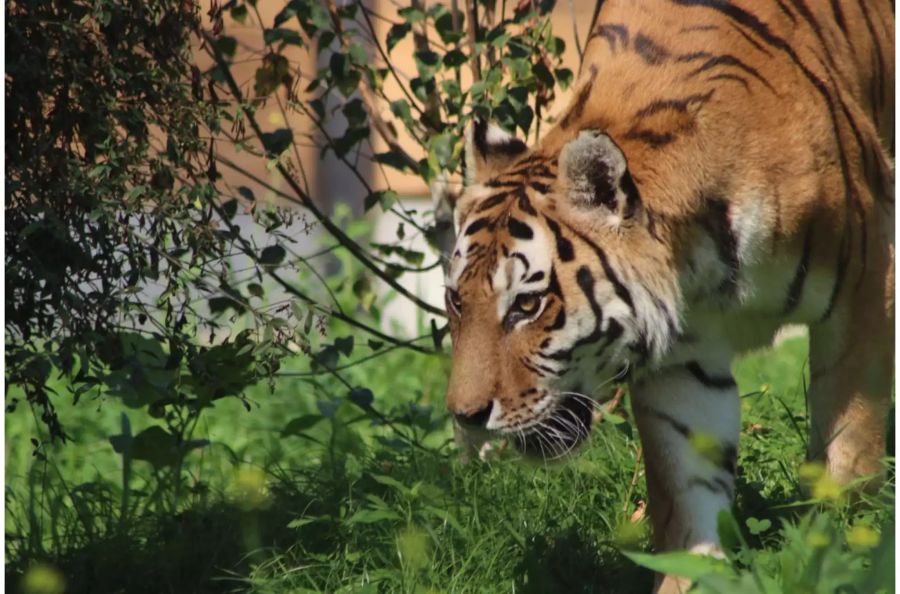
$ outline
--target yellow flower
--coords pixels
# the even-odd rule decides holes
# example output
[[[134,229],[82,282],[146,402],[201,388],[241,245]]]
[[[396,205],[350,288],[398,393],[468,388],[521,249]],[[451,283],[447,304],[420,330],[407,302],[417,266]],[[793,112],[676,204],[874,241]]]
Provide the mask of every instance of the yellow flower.
[[[26,572],[21,583],[21,591],[24,594],[62,594],[65,590],[65,581],[63,575],[54,567],[44,564],[38,564],[29,568]]]
[[[265,508],[269,502],[269,493],[266,482],[266,476],[263,470],[254,466],[241,466],[236,469],[231,484],[231,498],[238,506],[247,511]]]
[[[407,566],[416,569],[420,569],[428,566],[430,562],[429,555],[429,545],[427,532],[415,526],[409,526],[398,534],[396,539],[397,547],[402,563]]]
[[[851,548],[862,549],[869,549],[878,545],[880,541],[880,534],[870,527],[862,524],[856,524],[847,531],[846,539]]]
[[[806,538],[806,543],[813,548],[819,548],[827,546],[830,542],[830,537],[826,532],[815,530],[809,533]]]
[[[689,441],[695,452],[700,456],[715,465],[722,465],[724,456],[721,442],[714,436],[708,433],[696,432],[691,434]]]

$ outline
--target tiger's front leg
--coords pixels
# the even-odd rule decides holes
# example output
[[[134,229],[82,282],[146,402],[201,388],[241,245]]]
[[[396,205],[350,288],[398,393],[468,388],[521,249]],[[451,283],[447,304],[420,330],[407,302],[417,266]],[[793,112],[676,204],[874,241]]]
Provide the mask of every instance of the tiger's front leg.
[[[734,493],[735,466],[740,425],[740,401],[737,387],[730,373],[730,359],[713,362],[692,361],[683,365],[667,367],[639,379],[631,386],[632,406],[643,446],[649,499],[649,511],[653,528],[656,551],[686,550],[706,554],[720,553],[716,518],[721,510],[730,509]],[[657,576],[656,593],[665,594],[687,591],[690,583],[670,576]]]

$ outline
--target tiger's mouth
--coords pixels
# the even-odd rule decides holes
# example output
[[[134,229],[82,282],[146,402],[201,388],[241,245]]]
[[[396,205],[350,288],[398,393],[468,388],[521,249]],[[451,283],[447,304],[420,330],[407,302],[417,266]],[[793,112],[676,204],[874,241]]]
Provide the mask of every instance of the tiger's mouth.
[[[584,399],[574,395],[565,395],[555,406],[552,412],[541,422],[516,436],[512,440],[517,450],[526,457],[544,460],[555,460],[563,458],[574,451],[589,437],[593,418],[593,409]]]

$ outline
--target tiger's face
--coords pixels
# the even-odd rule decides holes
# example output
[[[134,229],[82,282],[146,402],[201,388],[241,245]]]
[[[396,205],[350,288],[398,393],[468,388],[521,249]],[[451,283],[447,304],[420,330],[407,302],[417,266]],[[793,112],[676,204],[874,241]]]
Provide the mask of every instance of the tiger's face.
[[[460,428],[478,442],[492,435],[506,435],[523,453],[548,459],[566,455],[589,435],[596,390],[624,377],[633,361],[656,347],[637,319],[630,281],[619,255],[610,254],[619,242],[621,229],[637,216],[638,197],[621,152],[606,135],[588,131],[568,143],[557,157],[529,154],[524,144],[498,131],[476,125],[470,132],[467,162],[478,169],[458,203],[459,233],[446,278],[446,302],[453,344],[453,362],[447,400]]]

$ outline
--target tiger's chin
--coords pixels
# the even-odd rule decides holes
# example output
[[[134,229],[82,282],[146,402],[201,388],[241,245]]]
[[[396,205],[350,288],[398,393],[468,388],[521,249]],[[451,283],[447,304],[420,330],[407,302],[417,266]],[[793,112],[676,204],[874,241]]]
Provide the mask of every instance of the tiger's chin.
[[[511,440],[516,448],[525,458],[540,461],[555,461],[563,459],[574,453],[587,439],[590,435],[593,418],[593,408],[576,396],[567,395],[560,400],[547,418],[534,427],[511,438]]]

